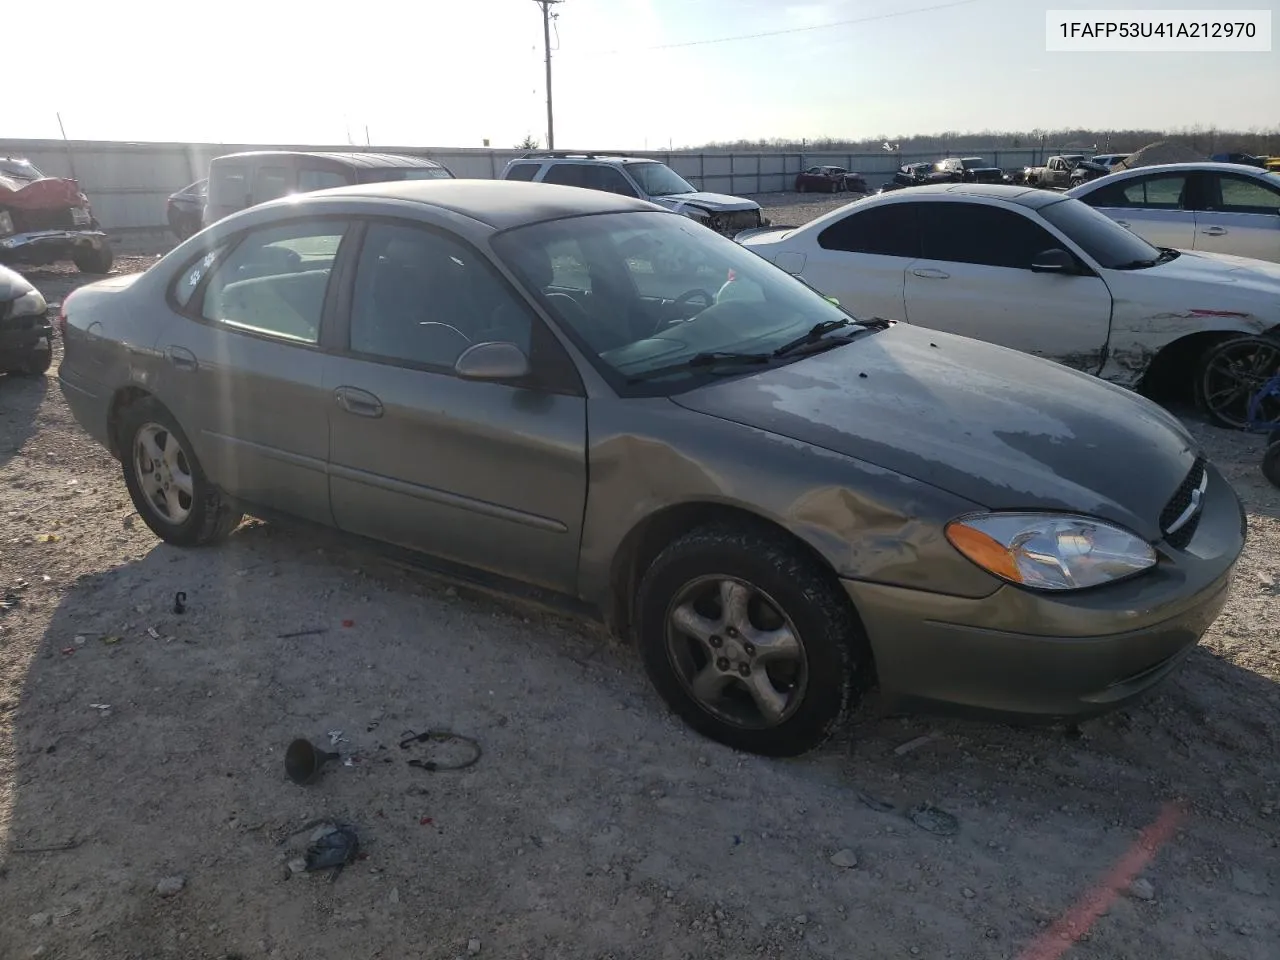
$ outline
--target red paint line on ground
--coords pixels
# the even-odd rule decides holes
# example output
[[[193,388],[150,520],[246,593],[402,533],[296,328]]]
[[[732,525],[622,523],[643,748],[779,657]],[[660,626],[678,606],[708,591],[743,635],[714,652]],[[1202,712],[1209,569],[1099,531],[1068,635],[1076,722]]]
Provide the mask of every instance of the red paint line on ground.
[[[1138,839],[1112,868],[1102,880],[1083,894],[1070,910],[1049,927],[1018,956],[1018,960],[1058,960],[1082,934],[1088,931],[1102,914],[1141,872],[1154,857],[1159,848],[1167,842],[1185,815],[1179,806],[1169,804],[1164,807],[1156,820],[1142,831]]]

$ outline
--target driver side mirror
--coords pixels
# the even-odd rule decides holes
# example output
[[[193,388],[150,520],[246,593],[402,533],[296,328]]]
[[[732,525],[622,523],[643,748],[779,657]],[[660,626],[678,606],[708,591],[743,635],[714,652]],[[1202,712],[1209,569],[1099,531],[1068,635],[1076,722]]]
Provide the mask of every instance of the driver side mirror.
[[[530,375],[531,367],[527,356],[516,344],[508,342],[485,342],[471,345],[455,360],[454,372],[463,379],[496,381],[521,379]]]
[[[1060,248],[1052,248],[1041,252],[1034,257],[1031,266],[1031,272],[1069,274],[1077,272],[1075,260],[1067,251]]]

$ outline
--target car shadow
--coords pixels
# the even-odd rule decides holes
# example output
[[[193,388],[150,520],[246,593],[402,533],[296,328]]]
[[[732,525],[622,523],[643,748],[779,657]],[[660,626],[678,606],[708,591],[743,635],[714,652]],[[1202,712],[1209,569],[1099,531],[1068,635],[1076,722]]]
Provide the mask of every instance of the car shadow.
[[[0,374],[0,433],[6,437],[6,444],[0,447],[0,468],[18,454],[27,440],[36,433],[40,409],[54,386],[50,376],[34,377]]]
[[[652,888],[661,910],[646,919],[658,935],[697,950],[689,916],[665,926],[662,890],[677,887],[702,910],[762,911],[757,922],[787,922],[821,896],[832,943],[857,936],[882,956],[910,941],[982,952],[1030,940],[1170,802],[1187,811],[1178,864],[1211,855],[1264,872],[1265,801],[1276,780],[1280,702],[1274,682],[1201,649],[1152,697],[1111,717],[1085,723],[1079,735],[952,719],[866,715],[827,748],[791,761],[742,756],[696,736],[666,713],[633,654],[591,627],[407,573],[339,535],[250,521],[220,547],[185,550],[157,544],[138,560],[81,577],[60,593],[37,584],[8,624],[37,638],[8,662],[22,677],[20,692],[0,707],[0,748],[14,790],[0,802],[0,917],[20,948],[60,955],[91,936],[96,956],[178,955],[194,929],[207,956],[253,952],[284,942],[300,956],[400,955],[421,937],[422,905],[430,902],[436,942],[486,928],[494,955],[516,955],[538,943],[534,930],[573,930],[584,950],[616,949],[628,904]],[[369,863],[347,871],[335,893],[308,875],[285,880],[295,832],[326,816],[356,823]],[[401,740],[432,727],[477,738],[484,756],[468,771],[431,773],[405,763],[419,749]],[[300,735],[343,755],[309,787],[285,777],[284,747]],[[1230,886],[1191,872],[1170,906],[1224,916],[1236,908]],[[1114,937],[1154,936],[1159,956],[1189,955],[1131,914],[1116,912]],[[867,869],[830,871],[828,856],[853,846]],[[775,879],[810,874],[823,867],[821,892]],[[169,900],[156,894],[158,880],[183,876],[186,889]],[[927,883],[928,901],[882,894]],[[770,893],[724,882],[729,868]],[[391,888],[416,909],[387,907]],[[583,893],[562,897],[567,876]],[[961,890],[983,890],[977,905]]]

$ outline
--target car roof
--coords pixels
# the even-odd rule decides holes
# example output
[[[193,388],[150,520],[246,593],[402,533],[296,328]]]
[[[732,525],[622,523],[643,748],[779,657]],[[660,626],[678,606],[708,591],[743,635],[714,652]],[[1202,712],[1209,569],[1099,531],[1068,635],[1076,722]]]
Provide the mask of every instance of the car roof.
[[[1173,163],[1145,165],[1124,170],[1111,175],[1116,177],[1144,172],[1163,171],[1184,171],[1197,170],[1211,172],[1215,171],[1230,172],[1244,172],[1265,173],[1264,169],[1248,164],[1243,164],[1215,161],[1190,161]]]
[[[882,196],[904,200],[917,196],[935,196],[939,195],[968,196],[1014,202],[1034,210],[1063,199],[1064,194],[1032,187],[1000,184],[955,184],[945,183],[924,185],[905,191],[894,191]]]
[[[656,204],[608,192],[568,186],[520,181],[459,178],[451,179],[380,182],[330,188],[281,199],[303,205],[312,197],[372,198],[424,204],[464,216],[499,230],[550,220],[615,212],[670,212]]]
[[[437,168],[443,166],[437,161],[423,157],[393,154],[366,152],[348,152],[268,150],[266,151],[247,151],[223,155],[215,158],[214,162],[230,159],[261,157],[312,157],[326,159],[361,168],[377,168],[398,167],[413,168],[428,167]]]

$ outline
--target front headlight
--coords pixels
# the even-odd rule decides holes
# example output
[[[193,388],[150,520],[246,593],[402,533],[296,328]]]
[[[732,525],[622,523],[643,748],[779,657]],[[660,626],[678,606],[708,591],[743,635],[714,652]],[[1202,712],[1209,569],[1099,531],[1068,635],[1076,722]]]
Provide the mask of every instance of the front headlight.
[[[5,236],[14,232],[14,225],[11,213],[8,211],[0,211],[0,236]]]
[[[947,525],[945,533],[950,543],[972,562],[1001,579],[1033,589],[1060,591],[1082,589],[1116,581],[1141,573],[1157,564],[1153,546],[1124,529],[1088,517],[1057,514],[1017,513],[989,513],[958,518]]]
[[[32,290],[13,301],[9,313],[10,317],[43,316],[47,311],[47,303],[38,290]]]

